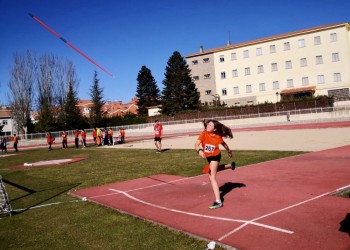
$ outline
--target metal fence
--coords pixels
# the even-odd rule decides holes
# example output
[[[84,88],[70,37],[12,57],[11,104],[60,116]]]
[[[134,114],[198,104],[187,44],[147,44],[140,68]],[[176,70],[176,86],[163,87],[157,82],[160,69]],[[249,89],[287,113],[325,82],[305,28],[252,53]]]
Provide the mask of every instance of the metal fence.
[[[293,110],[272,112],[268,113],[260,113],[260,112],[253,114],[241,115],[227,116],[221,113],[221,116],[211,116],[203,118],[174,121],[165,121],[161,123],[164,125],[175,125],[184,124],[181,128],[176,130],[188,131],[186,124],[198,123],[203,121],[203,119],[229,120],[236,120],[254,118],[264,118],[268,117],[285,116],[285,118],[289,112],[290,117],[291,116],[306,114],[325,113],[341,113],[346,116],[350,118],[350,106],[340,106],[336,107],[324,107],[318,108]],[[107,127],[113,129],[115,136],[121,128],[125,129],[128,137],[145,135],[146,136],[153,136],[153,123],[144,123],[146,124],[141,124]],[[47,133],[35,133],[22,135],[20,137],[19,145],[46,145],[46,139]],[[63,131],[56,131],[51,133],[56,139],[56,143],[61,143],[61,136]],[[74,133],[75,129],[70,131],[66,131],[68,134],[68,140],[74,140]],[[85,129],[88,139],[92,138],[92,133],[93,129]]]

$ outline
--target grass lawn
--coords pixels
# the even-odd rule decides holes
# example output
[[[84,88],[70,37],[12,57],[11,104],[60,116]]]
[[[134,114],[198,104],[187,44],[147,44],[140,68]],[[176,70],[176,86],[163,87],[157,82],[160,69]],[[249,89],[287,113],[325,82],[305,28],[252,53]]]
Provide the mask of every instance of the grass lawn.
[[[85,149],[78,149],[70,148],[66,150],[56,149],[49,151],[45,148],[21,151],[16,156],[12,156],[0,158],[0,174],[4,180],[12,208],[16,210],[24,209],[12,216],[4,217],[0,220],[0,242],[1,249],[164,249],[206,249],[208,242],[187,235],[149,222],[93,203],[79,201],[74,197],[67,195],[68,190],[85,188],[110,183],[118,182],[161,173],[182,176],[193,176],[201,174],[205,161],[199,158],[194,150],[170,150],[160,154],[155,154],[155,150],[145,149],[118,149],[89,147]],[[303,152],[260,151],[235,151],[234,158],[237,167],[299,154]],[[37,168],[8,170],[12,166],[23,165],[23,163],[57,159],[75,158],[84,156],[88,159],[67,165]],[[222,163],[231,161],[224,152]],[[57,205],[45,206],[43,205],[61,202]]]

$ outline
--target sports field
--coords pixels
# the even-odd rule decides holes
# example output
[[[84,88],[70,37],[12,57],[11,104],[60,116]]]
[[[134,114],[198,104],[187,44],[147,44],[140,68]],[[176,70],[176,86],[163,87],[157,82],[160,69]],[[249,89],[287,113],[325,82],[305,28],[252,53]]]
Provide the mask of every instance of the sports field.
[[[205,249],[211,238],[198,235],[188,235],[186,230],[168,230],[175,227],[160,223],[153,224],[151,219],[144,219],[140,216],[136,217],[124,214],[95,202],[83,201],[66,193],[116,183],[123,183],[145,178],[151,180],[155,176],[180,176],[188,178],[200,176],[204,161],[198,157],[192,148],[196,137],[183,135],[164,139],[163,143],[165,151],[160,154],[155,154],[152,141],[146,140],[110,147],[60,150],[56,149],[50,152],[43,148],[21,151],[14,156],[0,157],[0,173],[5,181],[12,207],[16,212],[13,216],[1,218],[0,243],[6,249],[37,249],[41,248],[62,249],[103,249]],[[346,136],[336,136],[340,133],[344,135],[350,131],[348,126],[339,127],[303,129],[303,136],[299,134],[299,147],[285,149],[282,140],[295,144],[296,130],[280,129],[235,132],[235,139],[227,141],[235,151],[235,158],[238,167],[246,166],[261,162],[266,162],[304,153],[306,151],[316,151],[328,148],[350,145]],[[211,200],[211,190],[199,184],[192,183],[203,197],[193,197],[189,199],[184,193],[173,193],[178,203],[188,207],[197,207],[206,209]],[[86,159],[74,163],[21,169],[10,169],[25,163],[71,158]],[[162,203],[167,202],[155,189],[151,193],[152,200]],[[237,192],[231,192],[225,196],[227,205],[231,195],[237,195]],[[250,142],[253,150],[240,150]],[[239,200],[237,200],[234,209],[239,209]],[[222,211],[226,211],[231,206],[225,205]],[[280,145],[279,149],[267,148],[273,146]],[[224,155],[223,162],[229,162],[228,158]],[[124,200],[123,206],[131,201]],[[260,146],[263,151],[255,151]],[[215,249],[221,249],[218,243]],[[227,243],[221,247],[230,247]],[[344,232],[336,232],[346,236]],[[249,166],[244,170],[249,172]],[[324,135],[329,136],[325,141]],[[158,179],[166,182],[170,180]],[[169,219],[175,217],[171,214]],[[221,181],[227,181],[225,177]],[[235,247],[234,241],[231,247]]]

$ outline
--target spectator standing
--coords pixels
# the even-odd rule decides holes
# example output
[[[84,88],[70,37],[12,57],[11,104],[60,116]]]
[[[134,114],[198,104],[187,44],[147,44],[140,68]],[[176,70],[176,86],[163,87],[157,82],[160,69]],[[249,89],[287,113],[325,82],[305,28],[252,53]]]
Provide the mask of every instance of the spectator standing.
[[[64,149],[68,148],[67,143],[67,133],[68,132],[64,131],[62,133],[62,145],[63,149]]]
[[[52,134],[49,132],[47,134],[47,142],[49,146],[48,150],[51,151],[52,149],[52,144],[54,139],[53,138]]]
[[[94,145],[97,145],[97,140],[96,142],[97,138],[97,130],[95,126],[92,132],[93,142],[94,140]]]
[[[75,140],[75,147],[78,148],[79,148],[79,130],[75,130],[74,134]]]
[[[109,145],[109,136],[107,128],[105,128],[104,131],[104,140],[103,145]]]
[[[121,142],[124,143],[125,143],[125,130],[123,127],[121,130]]]
[[[102,142],[101,138],[102,136],[102,132],[100,128],[97,128],[97,137],[96,138],[97,142],[97,146],[102,146]]]
[[[13,141],[13,146],[15,150],[15,152],[18,152],[18,138],[16,134],[14,134]]]
[[[2,152],[8,153],[7,152],[7,144],[6,137],[3,136],[1,139],[1,148]]]
[[[109,141],[110,145],[113,145],[113,132],[112,128],[109,128],[108,135],[109,133]]]
[[[87,147],[86,146],[86,133],[84,129],[82,129],[81,133],[83,148]]]

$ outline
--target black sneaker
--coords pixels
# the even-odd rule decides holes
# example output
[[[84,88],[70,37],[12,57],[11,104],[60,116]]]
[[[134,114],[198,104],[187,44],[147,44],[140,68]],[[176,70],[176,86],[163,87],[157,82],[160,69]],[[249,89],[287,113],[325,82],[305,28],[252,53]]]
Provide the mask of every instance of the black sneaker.
[[[221,201],[220,203],[215,201],[213,204],[214,205],[209,206],[209,209],[215,209],[219,208],[223,206],[223,204]]]
[[[231,165],[231,170],[235,170],[236,167],[235,164],[236,166],[235,162],[232,162]]]

